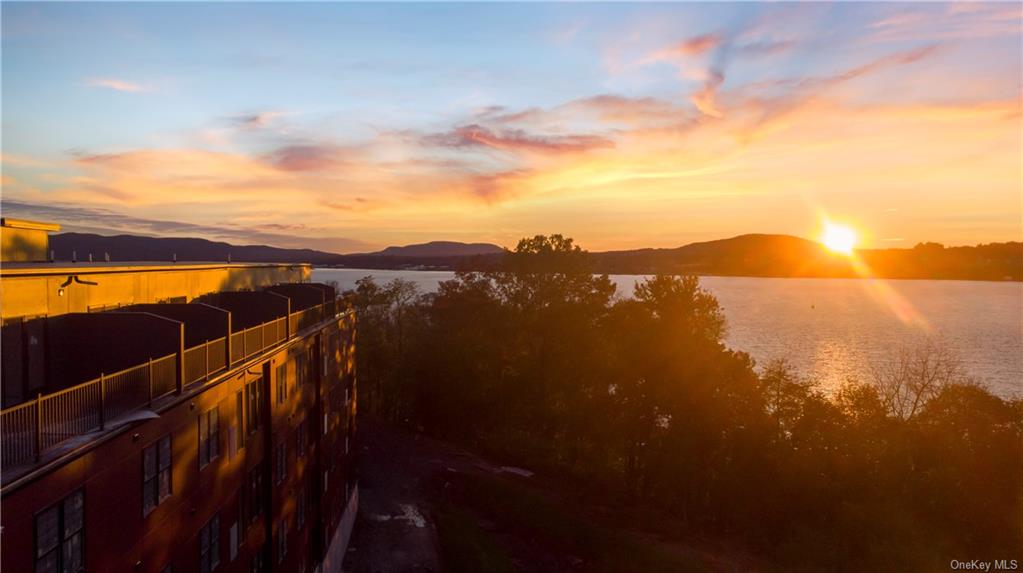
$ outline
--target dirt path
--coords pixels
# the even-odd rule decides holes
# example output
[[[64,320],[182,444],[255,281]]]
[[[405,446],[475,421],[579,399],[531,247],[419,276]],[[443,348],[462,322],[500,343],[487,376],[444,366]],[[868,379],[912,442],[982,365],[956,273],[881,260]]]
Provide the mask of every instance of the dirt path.
[[[434,477],[450,468],[465,471],[474,468],[477,461],[474,457],[431,439],[405,433],[371,417],[361,417],[359,434],[360,446],[359,472],[360,506],[357,521],[343,569],[354,573],[413,572],[442,572],[435,526],[430,516],[427,486]]]

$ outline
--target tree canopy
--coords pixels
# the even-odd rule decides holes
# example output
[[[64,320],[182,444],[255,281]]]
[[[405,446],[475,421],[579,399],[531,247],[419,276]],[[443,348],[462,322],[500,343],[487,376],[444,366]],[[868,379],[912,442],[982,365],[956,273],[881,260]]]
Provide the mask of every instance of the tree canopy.
[[[364,402],[374,411],[442,436],[543,467],[613,485],[638,504],[652,504],[671,512],[696,531],[738,535],[790,569],[820,570],[927,570],[946,566],[949,558],[965,555],[1009,555],[1023,543],[1023,401],[1000,399],[962,376],[954,356],[936,344],[901,352],[829,395],[781,361],[758,368],[748,355],[723,344],[727,324],[718,302],[691,276],[656,275],[638,283],[631,297],[619,299],[607,275],[593,275],[584,252],[569,238],[555,235],[523,239],[500,267],[486,272],[461,272],[428,295],[401,279],[382,285],[371,279],[360,280],[355,296],[359,319],[358,369]]]

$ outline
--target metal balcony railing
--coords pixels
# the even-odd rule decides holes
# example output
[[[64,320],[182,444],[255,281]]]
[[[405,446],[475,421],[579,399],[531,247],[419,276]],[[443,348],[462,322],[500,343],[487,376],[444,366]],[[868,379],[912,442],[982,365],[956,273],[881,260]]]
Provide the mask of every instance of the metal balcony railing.
[[[71,438],[104,428],[107,421],[128,412],[151,404],[153,400],[174,391],[177,386],[177,354],[171,354],[133,367],[46,395],[37,395],[36,399],[0,412],[0,452],[5,467],[38,458],[45,451]]]
[[[46,451],[74,437],[103,429],[110,420],[134,410],[152,406],[154,400],[180,390],[184,386],[207,380],[212,376],[227,370],[227,337],[221,337],[187,349],[181,357],[182,377],[178,372],[178,354],[170,354],[112,374],[103,374],[98,378],[46,395],[37,395],[36,399],[0,411],[0,462],[6,467],[37,459]],[[281,343],[300,330],[336,315],[343,307],[339,299],[230,334],[230,362],[231,366]]]
[[[195,346],[185,351],[184,356],[185,373],[184,384],[189,385],[204,380],[226,369],[226,359],[225,352],[226,337],[222,337]]]

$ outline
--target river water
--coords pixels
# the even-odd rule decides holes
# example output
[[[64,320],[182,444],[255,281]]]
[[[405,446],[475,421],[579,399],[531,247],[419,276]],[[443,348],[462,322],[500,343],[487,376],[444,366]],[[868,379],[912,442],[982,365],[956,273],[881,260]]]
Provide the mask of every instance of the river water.
[[[1015,282],[719,277],[700,277],[701,285],[718,298],[728,321],[727,346],[747,352],[761,365],[772,359],[785,358],[802,374],[817,378],[828,391],[850,377],[866,380],[871,365],[892,357],[900,348],[914,346],[927,337],[939,339],[959,356],[966,372],[1000,395],[1023,397],[1023,283]],[[344,269],[314,269],[313,281],[335,282],[343,289],[351,289],[363,276],[372,275],[382,283],[399,276],[417,283],[424,292],[435,290],[440,281],[452,279],[455,273],[440,271],[399,271]],[[630,296],[635,283],[645,277],[634,275],[611,275],[620,296]]]

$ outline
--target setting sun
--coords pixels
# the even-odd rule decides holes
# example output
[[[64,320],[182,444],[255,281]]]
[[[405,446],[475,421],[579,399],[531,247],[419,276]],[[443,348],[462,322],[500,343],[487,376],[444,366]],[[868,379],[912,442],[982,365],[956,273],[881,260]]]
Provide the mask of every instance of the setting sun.
[[[841,225],[837,225],[828,223],[825,227],[821,240],[825,247],[832,251],[847,255],[851,255],[857,242],[857,236],[855,231],[849,227]]]

